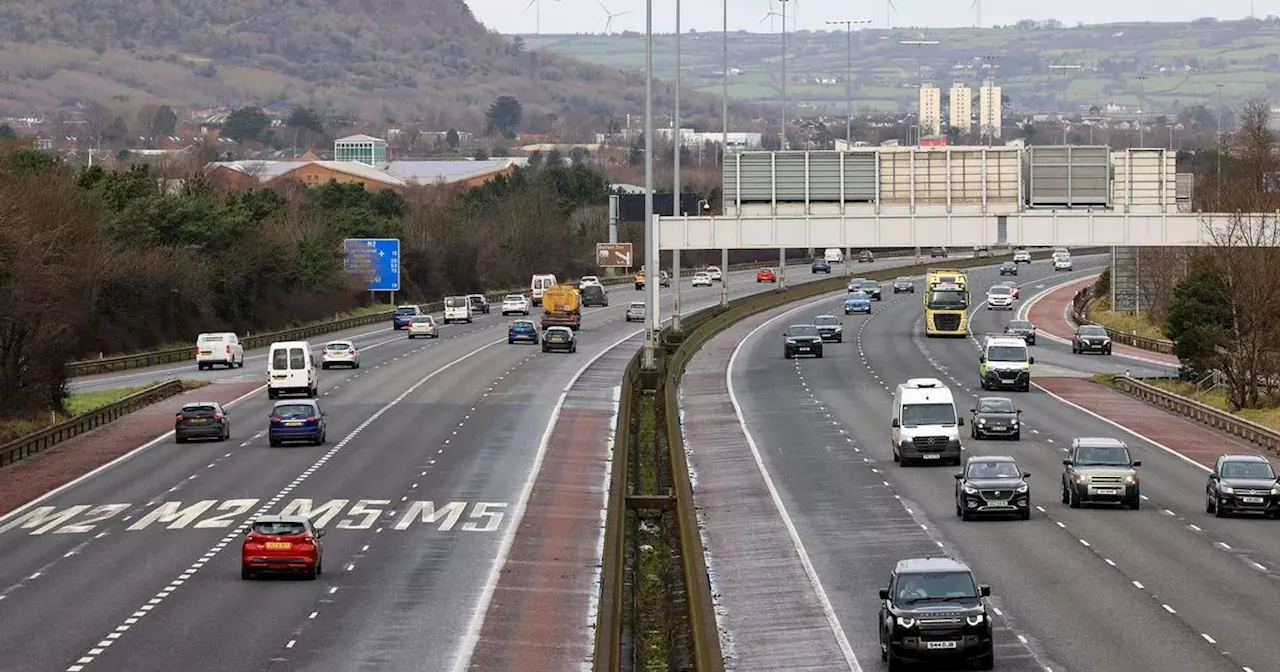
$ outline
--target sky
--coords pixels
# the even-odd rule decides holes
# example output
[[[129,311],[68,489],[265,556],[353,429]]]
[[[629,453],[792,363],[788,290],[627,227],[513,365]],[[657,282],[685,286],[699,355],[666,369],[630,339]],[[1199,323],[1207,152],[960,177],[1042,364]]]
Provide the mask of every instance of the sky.
[[[1057,19],[1072,27],[1078,23],[1104,23],[1158,20],[1167,21],[1187,21],[1210,15],[1225,20],[1249,17],[1252,8],[1258,18],[1280,13],[1280,0],[1123,0],[1075,0],[1065,3],[1017,0],[985,0],[982,4],[983,26],[1012,24],[1021,19]],[[541,33],[603,33],[610,12],[614,14],[611,32],[645,31],[645,0],[535,0],[541,7]],[[796,16],[799,29],[825,30],[824,20],[871,20],[870,28],[885,27],[887,0],[856,4],[862,9],[854,11],[851,0],[791,0],[787,1],[788,27]],[[977,25],[971,0],[893,0],[898,13],[892,17],[893,26],[950,27]],[[537,5],[527,8],[531,0],[464,0],[478,19],[488,27],[506,34],[537,33]],[[768,11],[781,11],[781,0],[728,0],[730,31],[769,32]],[[683,0],[681,30],[718,31],[722,30],[724,0]],[[653,0],[654,31],[667,33],[674,31],[675,0]]]

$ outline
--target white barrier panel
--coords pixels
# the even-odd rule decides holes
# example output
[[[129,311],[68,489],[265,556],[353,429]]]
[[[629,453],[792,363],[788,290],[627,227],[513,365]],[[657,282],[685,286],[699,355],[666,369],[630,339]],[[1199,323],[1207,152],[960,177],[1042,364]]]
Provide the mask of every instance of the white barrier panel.
[[[928,213],[918,206],[915,212],[891,212],[883,207],[880,213],[725,217],[661,217],[659,224],[659,249],[666,250],[806,248],[858,248],[930,246],[962,247],[1005,244],[1041,247],[1151,246],[1197,246],[1228,245],[1232,239],[1255,241],[1244,244],[1280,246],[1280,234],[1258,235],[1260,228],[1275,229],[1276,214],[1258,214],[1253,222],[1241,224],[1239,217],[1224,214],[1190,213],[1045,212],[1029,211],[1006,216],[960,213]]]

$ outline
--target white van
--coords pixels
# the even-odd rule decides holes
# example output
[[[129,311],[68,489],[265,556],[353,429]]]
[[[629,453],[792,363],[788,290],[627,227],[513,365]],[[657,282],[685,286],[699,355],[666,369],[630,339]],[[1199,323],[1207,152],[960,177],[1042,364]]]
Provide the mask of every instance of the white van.
[[[267,363],[268,381],[268,395],[270,399],[277,399],[281,394],[300,393],[310,398],[318,397],[318,368],[309,342],[303,341],[272,342],[269,350]]]
[[[470,323],[473,321],[470,300],[465,296],[451,296],[444,299],[444,308],[443,323],[448,324],[454,321],[460,321]]]
[[[964,425],[963,417],[957,414],[952,393],[939,379],[915,378],[898,385],[894,397],[891,426],[891,440],[893,459],[903,467],[918,462],[961,464],[961,441],[959,427]]]
[[[545,290],[556,284],[557,280],[556,276],[552,274],[540,274],[532,276],[531,285],[531,293],[533,305],[540,306],[542,302],[542,297]]]
[[[225,365],[230,368],[238,367],[242,368],[244,364],[243,348],[234,332],[219,332],[217,333],[203,333],[198,336],[196,359],[199,370],[211,369],[215,364]]]
[[[842,250],[838,248],[826,248],[824,255],[824,259],[829,263],[843,263],[844,259],[844,255]]]

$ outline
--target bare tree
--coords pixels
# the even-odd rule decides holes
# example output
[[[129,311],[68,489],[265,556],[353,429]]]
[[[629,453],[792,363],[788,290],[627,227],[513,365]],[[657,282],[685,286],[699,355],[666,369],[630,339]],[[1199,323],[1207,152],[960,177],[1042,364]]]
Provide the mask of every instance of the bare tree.
[[[94,101],[89,103],[83,113],[83,118],[90,135],[92,146],[97,150],[101,150],[101,143],[104,135],[114,119],[112,112],[105,106],[100,103]]]

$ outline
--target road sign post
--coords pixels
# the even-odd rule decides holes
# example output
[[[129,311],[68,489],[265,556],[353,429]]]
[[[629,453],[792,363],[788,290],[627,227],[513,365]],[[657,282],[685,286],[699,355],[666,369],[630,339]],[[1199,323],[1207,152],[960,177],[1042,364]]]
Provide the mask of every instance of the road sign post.
[[[596,250],[597,265],[603,268],[628,268],[633,266],[632,243],[597,243]]]
[[[391,292],[394,303],[394,293],[400,290],[400,240],[381,238],[344,239],[344,267],[347,272],[365,279],[370,292],[386,291]]]

